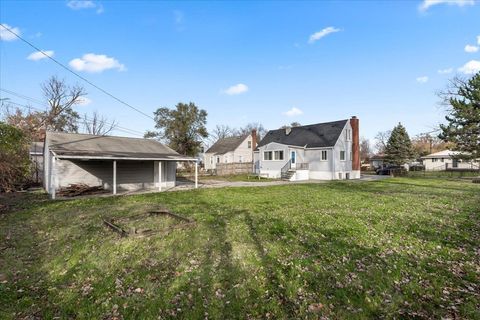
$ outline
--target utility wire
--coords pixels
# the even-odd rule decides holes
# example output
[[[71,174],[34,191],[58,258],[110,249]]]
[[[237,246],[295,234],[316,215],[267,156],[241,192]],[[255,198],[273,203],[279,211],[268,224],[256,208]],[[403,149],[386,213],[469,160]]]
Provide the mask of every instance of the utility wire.
[[[98,90],[102,92],[120,103],[150,119],[155,120],[153,117],[136,108],[124,101],[120,99],[98,86],[79,74],[75,72],[66,66],[37,47],[27,40],[23,38],[19,35],[3,24],[0,23],[0,26],[30,46],[61,67],[79,78]]]
[[[15,96],[38,104],[44,106],[44,102],[34,98],[9,90],[0,87],[0,91],[2,91]],[[133,132],[143,136],[144,133],[141,132],[136,130],[120,126],[114,123],[110,123],[106,121],[105,120],[105,124],[110,125],[114,125],[119,128]],[[38,111],[45,111],[45,110],[41,110],[37,108],[31,108]],[[17,103],[12,103],[17,105],[24,106]],[[51,106],[45,106],[46,110]]]
[[[144,138],[143,137],[143,133],[127,128],[116,125],[111,123],[105,122],[105,124],[110,125],[114,125],[114,127],[112,130],[120,131],[126,133],[133,135]],[[12,104],[25,109],[31,110],[35,110],[41,112],[46,111],[39,108],[27,105],[25,105],[9,100],[4,104]],[[89,118],[84,119],[80,120],[82,122],[86,122],[91,124],[95,121]],[[4,106],[6,110],[9,107],[5,106]]]

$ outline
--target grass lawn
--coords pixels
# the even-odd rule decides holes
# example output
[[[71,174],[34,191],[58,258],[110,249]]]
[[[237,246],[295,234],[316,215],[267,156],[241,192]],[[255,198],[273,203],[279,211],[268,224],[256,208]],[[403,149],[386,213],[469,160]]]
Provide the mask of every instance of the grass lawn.
[[[0,214],[0,318],[81,318],[92,319],[135,318],[139,319],[160,318],[212,319],[287,318],[445,318],[480,319],[480,185],[461,180],[408,178],[396,178],[374,182],[339,182],[225,189],[207,189],[167,193],[48,202],[43,194],[26,194],[15,208]],[[142,213],[160,206],[197,221],[195,225],[144,238],[133,237],[121,238],[102,224],[102,217],[124,217]]]

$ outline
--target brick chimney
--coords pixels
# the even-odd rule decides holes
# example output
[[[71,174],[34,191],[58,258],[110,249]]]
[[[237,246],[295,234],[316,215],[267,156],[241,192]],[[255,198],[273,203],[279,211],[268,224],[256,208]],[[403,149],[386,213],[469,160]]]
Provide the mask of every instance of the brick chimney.
[[[359,120],[356,116],[352,116],[350,120],[350,125],[352,129],[352,171],[360,171],[360,154],[359,133]]]
[[[251,131],[252,141],[252,151],[256,149],[257,143],[257,133],[256,129],[254,129]]]

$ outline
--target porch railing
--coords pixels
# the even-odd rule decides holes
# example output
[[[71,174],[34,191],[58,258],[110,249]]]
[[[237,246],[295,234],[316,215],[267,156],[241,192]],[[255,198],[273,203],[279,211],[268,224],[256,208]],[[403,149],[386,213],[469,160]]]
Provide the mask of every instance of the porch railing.
[[[290,170],[291,166],[291,158],[290,161],[289,159],[281,169],[281,174],[282,176],[288,172]]]

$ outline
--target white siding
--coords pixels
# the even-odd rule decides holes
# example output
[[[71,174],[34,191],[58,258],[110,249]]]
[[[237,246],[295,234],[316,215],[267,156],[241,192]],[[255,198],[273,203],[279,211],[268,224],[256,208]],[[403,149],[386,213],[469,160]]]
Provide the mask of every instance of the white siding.
[[[204,166],[206,170],[212,170],[216,169],[217,157],[220,159],[219,163],[249,162],[253,162],[253,149],[248,147],[249,142],[252,143],[252,135],[248,135],[243,141],[234,151],[231,151],[224,154],[218,155],[211,153],[205,153]],[[239,160],[242,159],[242,161]]]

